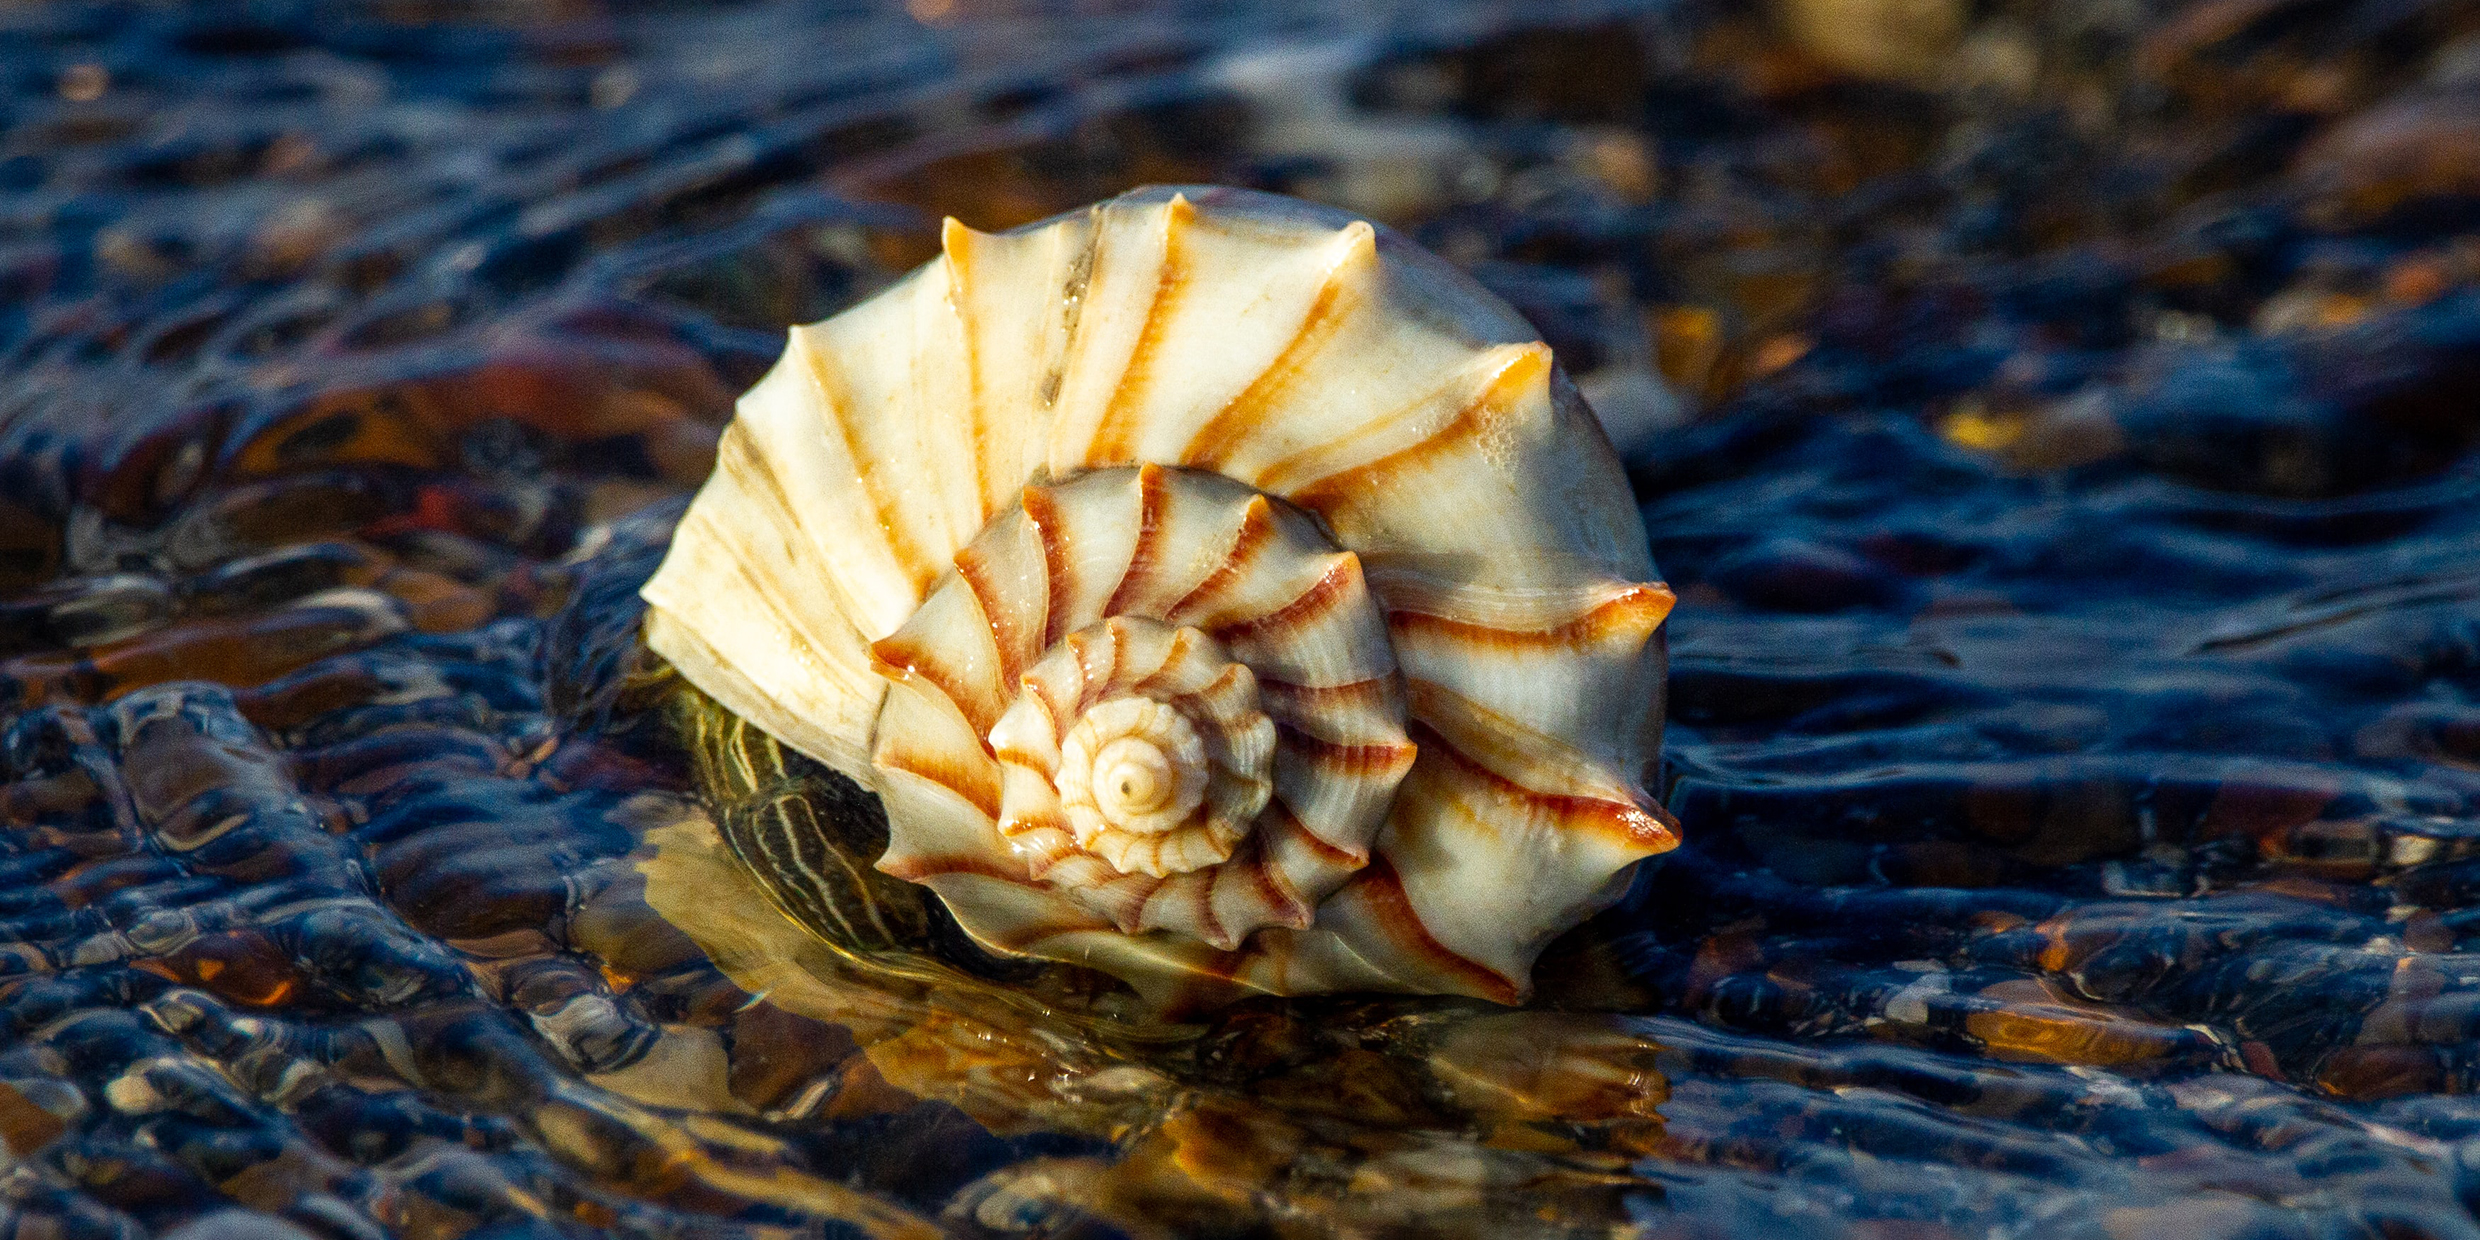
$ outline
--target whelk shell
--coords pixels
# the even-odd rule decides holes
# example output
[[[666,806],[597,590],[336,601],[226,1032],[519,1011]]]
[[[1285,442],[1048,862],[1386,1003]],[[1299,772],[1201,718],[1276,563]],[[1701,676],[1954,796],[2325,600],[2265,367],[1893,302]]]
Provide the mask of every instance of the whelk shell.
[[[1675,825],[1644,788],[1659,750],[1667,590],[1656,580],[1632,497],[1602,430],[1526,323],[1458,271],[1363,220],[1273,196],[1212,188],[1140,190],[1068,216],[996,236],[947,223],[943,255],[868,302],[792,333],[784,359],[746,395],[662,568],[646,587],[648,643],[707,695],[880,796],[890,823],[881,871],[929,887],[983,947],[1103,969],[1165,1003],[1366,988],[1522,1001],[1541,947],[1617,896],[1634,862],[1675,845]],[[778,871],[770,889],[850,882]],[[798,847],[749,864],[800,868]]]

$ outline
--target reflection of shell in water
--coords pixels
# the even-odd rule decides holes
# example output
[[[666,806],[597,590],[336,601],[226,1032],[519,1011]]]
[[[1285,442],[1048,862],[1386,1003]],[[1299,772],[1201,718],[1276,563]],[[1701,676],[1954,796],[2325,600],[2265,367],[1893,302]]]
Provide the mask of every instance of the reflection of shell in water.
[[[1651,1021],[1591,1013],[1489,1009],[1417,998],[1377,997],[1216,1027],[1097,1019],[1059,994],[990,985],[913,954],[847,954],[766,908],[737,907],[714,896],[745,881],[726,841],[737,829],[692,813],[658,826],[647,838],[645,899],[753,999],[750,1006],[824,1022],[849,1033],[859,1052],[827,1081],[850,1081],[855,1060],[882,1084],[874,1089],[800,1090],[796,1110],[826,1100],[845,1119],[878,1100],[938,1099],[998,1135],[1069,1134],[1114,1147],[1108,1156],[1014,1162],[955,1195],[974,1218],[998,1213],[1016,1234],[1027,1214],[1098,1215],[1129,1235],[1260,1234],[1276,1224],[1309,1233],[1528,1236],[1606,1235],[1625,1221],[1628,1180],[1608,1170],[1661,1150],[1666,1083]],[[697,753],[733,769],[707,771],[725,813],[759,811],[782,780],[822,787],[704,700],[684,694]],[[1347,1148],[1379,1151],[1371,1158],[1335,1158],[1339,1131]],[[1078,970],[1050,969],[1038,981],[1059,982]],[[922,968],[916,977],[889,973],[884,964]],[[1337,1066],[1348,1064],[1349,1089],[1337,1092]],[[736,1033],[735,1063],[749,1043]]]
[[[1521,319],[1445,265],[1358,220],[1261,194],[1150,190],[1009,235],[947,227],[945,255],[861,307],[794,332],[784,360],[748,394],[647,598],[649,643],[722,704],[879,794],[891,827],[879,870],[930,887],[984,947],[1104,968],[1159,997],[1372,988],[1520,999],[1541,946],[1614,896],[1630,864],[1676,842],[1669,820],[1642,788],[1659,743],[1664,589],[1655,581],[1631,497],[1599,428]],[[852,880],[808,871],[792,844],[749,860],[798,914],[798,890]]]

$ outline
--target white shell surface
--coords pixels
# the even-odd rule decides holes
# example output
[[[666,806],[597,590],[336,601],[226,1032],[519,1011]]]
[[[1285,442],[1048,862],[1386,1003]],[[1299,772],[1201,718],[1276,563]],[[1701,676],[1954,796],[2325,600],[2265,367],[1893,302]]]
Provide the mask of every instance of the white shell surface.
[[[722,704],[882,796],[893,841],[879,868],[929,886],[985,946],[1105,968],[1166,1002],[1368,988],[1522,999],[1540,948],[1617,895],[1631,863],[1675,845],[1674,826],[1643,787],[1659,749],[1666,589],[1656,581],[1632,497],[1600,428],[1520,317],[1432,255],[1338,212],[1246,191],[1156,189],[1004,235],[947,225],[943,256],[836,319],[794,330],[784,359],[749,392],[662,568],[647,586],[649,644]]]

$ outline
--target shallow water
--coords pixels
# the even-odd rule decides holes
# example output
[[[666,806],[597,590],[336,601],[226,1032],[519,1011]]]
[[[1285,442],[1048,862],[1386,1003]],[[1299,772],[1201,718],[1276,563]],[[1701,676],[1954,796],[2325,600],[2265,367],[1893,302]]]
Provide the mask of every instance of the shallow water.
[[[0,1116],[0,1220],[9,1235],[234,1234],[250,1212],[310,1235],[839,1235],[2480,1236],[2480,702],[2480,10],[2443,0],[2146,4],[1455,5],[1182,9],[454,4],[401,3],[23,6],[0,21]],[[1546,960],[1537,1011],[1397,1000],[1249,1006],[1167,1042],[1135,1043],[981,988],[849,968],[809,946],[734,878],[699,810],[692,747],[634,669],[634,600],[737,392],[774,358],[781,324],[831,314],[931,253],[939,213],[1008,226],[1148,181],[1225,181],[1338,202],[1394,223],[1481,276],[1537,322],[1614,430],[1674,587],[1668,797],[1689,842]]]

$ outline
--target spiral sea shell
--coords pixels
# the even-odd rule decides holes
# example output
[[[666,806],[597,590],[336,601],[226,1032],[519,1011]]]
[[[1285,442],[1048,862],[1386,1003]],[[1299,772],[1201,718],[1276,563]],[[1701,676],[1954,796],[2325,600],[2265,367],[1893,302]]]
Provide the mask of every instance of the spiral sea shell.
[[[1627,485],[1600,428],[1524,321],[1455,270],[1363,220],[1273,196],[1219,189],[1148,189],[1005,235],[946,225],[943,256],[859,307],[793,332],[785,358],[749,392],[647,598],[649,644],[722,705],[878,794],[890,825],[880,871],[930,887],[983,947],[1102,968],[1160,1000],[1373,988],[1521,1001],[1541,947],[1616,896],[1633,862],[1675,845],[1674,825],[1644,789],[1659,746],[1664,659],[1657,629],[1668,610]],[[752,863],[807,870],[798,845]]]

